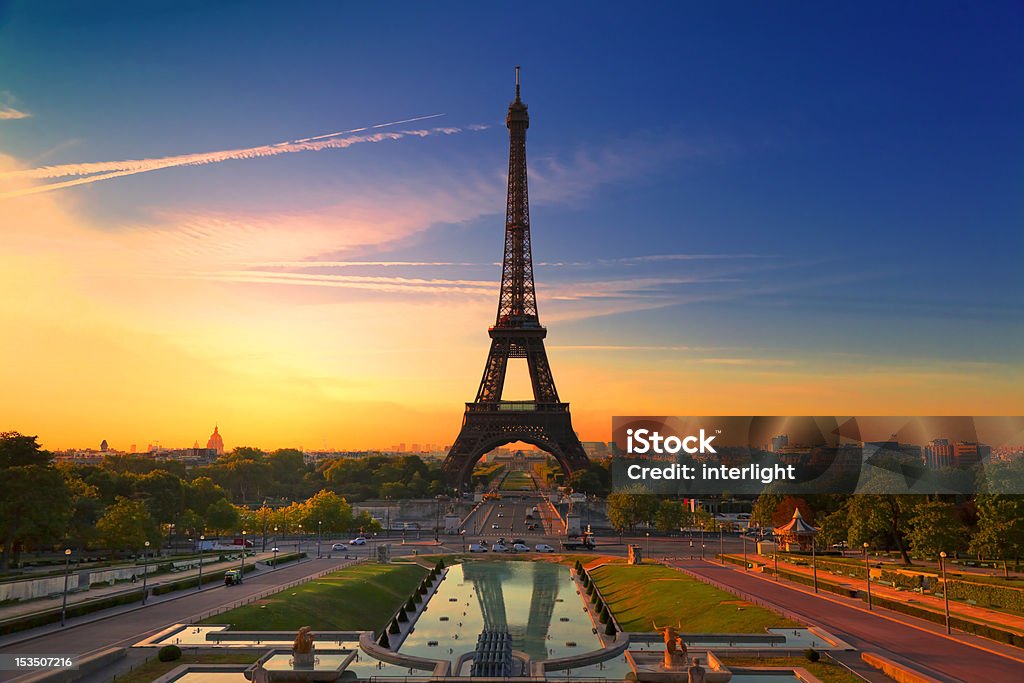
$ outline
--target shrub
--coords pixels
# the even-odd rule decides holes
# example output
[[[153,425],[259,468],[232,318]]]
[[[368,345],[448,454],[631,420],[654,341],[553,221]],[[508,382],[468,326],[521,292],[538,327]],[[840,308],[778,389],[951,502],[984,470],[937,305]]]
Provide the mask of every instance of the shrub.
[[[820,653],[813,648],[808,648],[804,650],[804,655],[806,659],[810,662],[814,663],[819,661],[820,657]]]
[[[162,662],[171,662],[180,659],[182,655],[182,650],[176,645],[166,645],[160,648],[158,652],[158,660]]]

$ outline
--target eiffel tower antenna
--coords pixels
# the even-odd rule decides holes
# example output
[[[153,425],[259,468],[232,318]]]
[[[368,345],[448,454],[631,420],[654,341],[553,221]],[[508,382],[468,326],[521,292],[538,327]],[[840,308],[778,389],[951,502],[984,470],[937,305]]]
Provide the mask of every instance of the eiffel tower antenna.
[[[475,400],[467,404],[461,431],[444,462],[444,469],[450,485],[459,486],[467,481],[476,461],[490,450],[515,441],[525,441],[551,454],[567,474],[584,469],[589,462],[572,427],[568,403],[560,402],[544,345],[547,330],[539,322],[533,269],[526,155],[526,132],[529,126],[528,107],[520,98],[520,73],[516,66],[516,98],[509,106],[506,119],[510,141],[508,185],[501,284],[495,324],[488,330],[492,342]],[[533,401],[503,401],[502,397],[509,358],[526,358],[533,392]]]

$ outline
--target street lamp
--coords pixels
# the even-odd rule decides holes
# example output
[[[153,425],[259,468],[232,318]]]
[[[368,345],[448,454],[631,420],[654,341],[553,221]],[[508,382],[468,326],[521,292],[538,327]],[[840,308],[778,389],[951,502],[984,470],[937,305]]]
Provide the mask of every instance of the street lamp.
[[[942,579],[944,600],[945,620],[946,633],[951,634],[949,605],[948,586],[946,579],[945,560],[947,557],[947,553],[943,550],[940,554],[940,566],[942,574]]]
[[[299,556],[296,562],[301,562],[301,552],[302,530],[302,523],[298,524],[297,543],[297,553]]]
[[[705,557],[705,553],[706,543],[702,542],[701,545],[701,560],[703,561]]]
[[[817,593],[819,592],[818,585],[816,565],[816,538],[812,537],[812,564],[813,586],[814,592]]]
[[[777,538],[773,544],[773,550],[774,576],[776,582],[780,581],[779,577],[778,566],[778,547],[777,545],[778,541]]]
[[[745,572],[748,568],[747,553],[747,538],[746,534],[742,534],[743,550],[743,558]]]
[[[650,549],[649,551],[650,545],[650,532],[646,532],[646,544],[645,557],[649,558],[650,556]]]
[[[867,583],[867,595],[869,612],[873,609],[872,601],[870,568],[868,560],[868,550],[869,546],[868,542],[864,542],[863,546]]]
[[[66,560],[65,564],[64,587],[61,612],[61,626],[64,627],[66,620],[66,606],[68,589],[70,557],[72,553],[71,549],[67,548],[64,552]]]
[[[720,537],[720,552],[719,559],[723,567],[725,565],[724,554],[724,526],[720,521],[719,525]]]
[[[150,541],[144,541],[144,572],[143,589],[142,604],[145,605],[147,601],[147,586],[148,564],[148,550],[150,546]]]
[[[202,573],[204,556],[205,542],[205,535],[199,535],[200,545],[199,570],[198,577],[197,590],[200,590],[202,585]]]
[[[318,526],[317,551],[317,558],[320,559],[321,557],[321,549],[322,527],[322,520],[318,520],[317,526]]]
[[[276,570],[278,568],[277,563],[277,556],[279,549],[276,544],[275,544],[273,548],[272,547],[274,569]]]
[[[239,580],[242,581],[244,574],[244,565],[246,546],[246,538],[247,531],[243,529],[241,533],[242,537],[242,548],[240,564],[240,569]]]

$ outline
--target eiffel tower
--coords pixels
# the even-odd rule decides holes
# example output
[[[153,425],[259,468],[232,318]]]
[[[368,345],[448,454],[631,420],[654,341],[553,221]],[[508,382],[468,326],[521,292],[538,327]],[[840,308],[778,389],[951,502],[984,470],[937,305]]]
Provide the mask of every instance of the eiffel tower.
[[[520,98],[519,70],[516,66],[516,98],[509,106],[506,121],[510,134],[509,170],[502,277],[496,321],[489,329],[491,345],[475,401],[467,403],[461,430],[443,465],[450,486],[458,487],[467,481],[477,460],[490,450],[515,441],[530,443],[552,455],[568,475],[587,467],[588,459],[572,427],[568,403],[559,400],[544,345],[546,330],[539,322],[533,272],[528,195],[526,152],[526,131],[529,125],[527,107]],[[502,401],[508,358],[526,358],[534,396],[533,401]]]

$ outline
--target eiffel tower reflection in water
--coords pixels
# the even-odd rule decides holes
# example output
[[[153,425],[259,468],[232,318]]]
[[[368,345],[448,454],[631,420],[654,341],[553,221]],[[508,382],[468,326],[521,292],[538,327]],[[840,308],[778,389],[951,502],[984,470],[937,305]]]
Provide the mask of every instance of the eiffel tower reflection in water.
[[[468,562],[463,565],[464,579],[472,584],[483,617],[483,631],[506,631],[511,635],[514,649],[525,652],[536,660],[546,659],[548,650],[548,636],[559,591],[559,573],[566,571],[565,567],[549,562],[520,562],[484,563]],[[529,611],[525,615],[521,607],[526,604],[525,595],[529,591]]]

